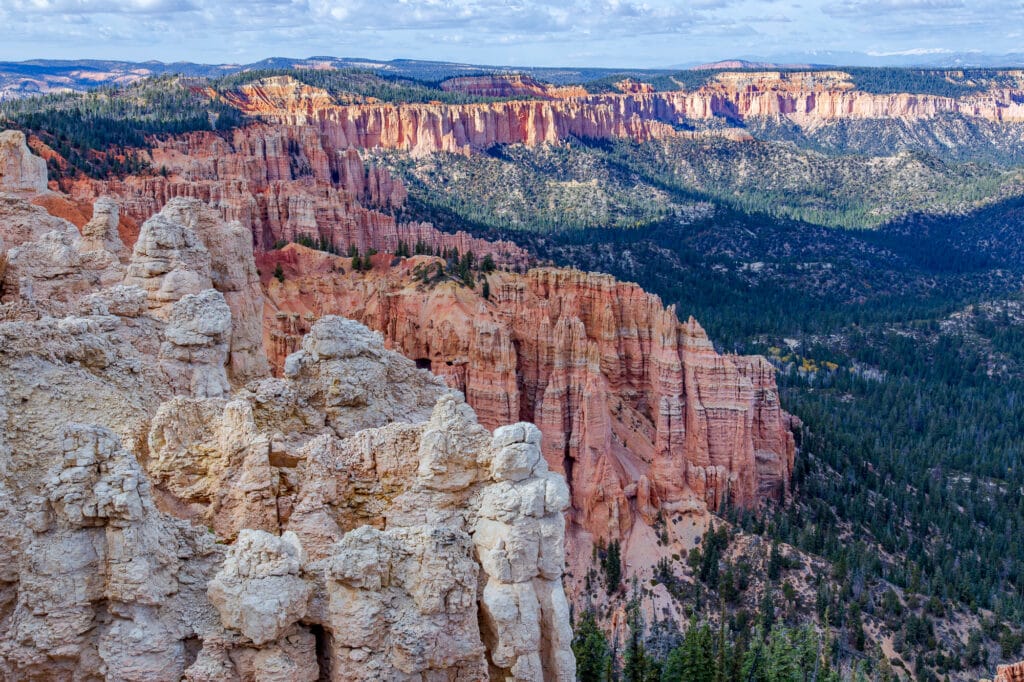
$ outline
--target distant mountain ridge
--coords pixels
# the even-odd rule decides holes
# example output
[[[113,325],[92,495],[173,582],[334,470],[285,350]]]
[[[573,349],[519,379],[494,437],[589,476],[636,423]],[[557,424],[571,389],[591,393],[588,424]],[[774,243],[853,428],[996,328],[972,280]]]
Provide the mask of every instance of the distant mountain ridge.
[[[0,61],[0,101],[65,91],[82,92],[105,86],[123,86],[148,77],[175,74],[193,77],[212,78],[253,70],[302,68],[315,69],[363,69],[385,75],[436,83],[454,77],[509,73],[521,73],[556,86],[605,81],[611,83],[626,78],[656,82],[669,82],[669,77],[681,71],[831,69],[841,65],[856,65],[881,68],[979,69],[1024,67],[1024,52],[1000,56],[935,52],[875,55],[844,52],[825,52],[788,55],[784,58],[765,60],[738,58],[702,63],[675,64],[661,69],[565,67],[537,67],[517,65],[489,65],[403,59],[385,60],[357,57],[312,56],[306,58],[272,57],[248,64],[231,63],[209,64],[182,62],[95,60],[52,60]]]
[[[315,56],[306,58],[273,57],[249,64],[200,64],[188,62],[167,63],[155,61],[138,62],[99,60],[32,60],[20,62],[0,62],[0,100],[66,91],[85,91],[105,86],[126,85],[147,77],[173,74],[209,78],[252,70],[303,68],[364,69],[388,75],[437,82],[453,77],[491,73],[523,72],[553,84],[576,83],[611,76],[642,78],[652,78],[669,74],[672,70],[529,67],[484,65],[399,59],[388,61],[354,57],[348,58]]]

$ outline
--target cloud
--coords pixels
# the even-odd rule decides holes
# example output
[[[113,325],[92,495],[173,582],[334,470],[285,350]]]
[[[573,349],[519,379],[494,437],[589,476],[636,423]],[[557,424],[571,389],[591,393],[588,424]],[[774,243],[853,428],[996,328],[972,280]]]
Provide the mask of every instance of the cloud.
[[[923,49],[1010,51],[1020,40],[1007,37],[1006,27],[1023,21],[1021,0],[617,0],[235,0],[0,0],[0,59],[96,57],[135,60],[152,59],[221,62],[255,61],[270,56],[304,57],[314,53],[382,59],[402,57],[499,64],[655,66],[735,57],[791,53],[795,44],[806,53],[815,50],[892,53]]]
[[[946,48],[911,48],[909,49],[890,51],[874,51],[870,50],[865,53],[868,55],[874,57],[905,56],[917,56],[947,54],[953,54],[953,50]]]
[[[919,13],[964,8],[965,4],[963,0],[845,0],[840,2],[831,2],[824,7],[824,11],[828,14],[840,16],[862,15],[871,16],[899,13]]]
[[[77,16],[95,14],[170,14],[193,11],[198,8],[189,0],[10,0],[9,7],[14,12],[22,14],[58,14],[66,16]]]

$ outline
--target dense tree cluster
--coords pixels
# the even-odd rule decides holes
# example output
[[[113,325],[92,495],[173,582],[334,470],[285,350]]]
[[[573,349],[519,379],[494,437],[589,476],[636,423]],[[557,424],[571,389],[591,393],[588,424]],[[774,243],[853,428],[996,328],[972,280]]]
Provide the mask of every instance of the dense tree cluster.
[[[413,103],[439,102],[453,104],[500,101],[499,98],[483,97],[442,90],[438,84],[362,69],[255,69],[227,76],[213,82],[213,87],[219,90],[228,90],[266,78],[282,76],[288,76],[308,85],[325,90],[342,101],[355,97],[364,100],[371,98],[382,102]]]
[[[67,167],[51,163],[51,179],[81,173],[98,178],[142,172],[149,167],[138,151],[149,148],[151,137],[170,135],[199,130],[228,130],[244,123],[244,118],[235,108],[217,100],[211,100],[202,90],[175,76],[164,76],[146,80],[123,88],[105,87],[86,93],[60,93],[31,98],[0,102],[0,126],[17,128],[37,136],[67,161]]]

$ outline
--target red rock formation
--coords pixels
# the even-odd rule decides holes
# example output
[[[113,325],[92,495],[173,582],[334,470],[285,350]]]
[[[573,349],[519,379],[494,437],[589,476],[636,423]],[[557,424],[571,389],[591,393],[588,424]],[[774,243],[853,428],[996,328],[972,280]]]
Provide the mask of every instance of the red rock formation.
[[[309,86],[300,86],[288,77],[277,77],[244,86],[228,96],[228,101],[245,113],[291,126],[312,126],[337,150],[349,147],[399,149],[420,155],[441,151],[464,153],[498,144],[555,142],[571,135],[599,138],[623,137],[640,141],[673,134],[674,128],[663,121],[671,120],[671,113],[660,100],[611,95],[559,100],[522,100],[460,105],[424,104],[391,104],[323,105],[325,93]]]
[[[573,522],[595,536],[626,537],[639,518],[651,524],[659,511],[716,509],[727,495],[736,506],[753,507],[764,499],[784,499],[795,456],[791,417],[781,410],[772,367],[761,357],[719,356],[695,320],[679,323],[673,310],[634,284],[620,282],[609,276],[555,268],[534,269],[525,275],[497,272],[489,275],[490,300],[452,281],[427,286],[414,281],[414,268],[435,261],[427,256],[403,260],[392,268],[390,258],[382,254],[369,275],[338,272],[349,268],[347,261],[294,245],[259,257],[267,294],[265,345],[278,369],[314,320],[329,313],[351,317],[383,333],[390,346],[431,369],[463,392],[485,426],[520,420],[535,422],[543,432],[542,450],[552,469],[566,473],[573,495]],[[271,277],[278,263],[283,267],[284,283]]]
[[[1007,665],[1002,665],[998,666],[996,676],[994,682],[1024,682],[1024,661]]]
[[[621,92],[629,94],[646,93],[652,93],[656,91],[652,84],[635,80],[630,78],[627,78],[615,83],[615,87]]]
[[[585,97],[589,94],[583,86],[558,86],[540,82],[530,76],[522,74],[492,74],[494,75],[458,77],[441,82],[442,91],[456,92],[485,97],[527,97],[545,99],[564,99],[574,97]]]
[[[127,225],[139,225],[175,197],[199,198],[217,208],[226,220],[238,220],[253,232],[256,251],[270,250],[276,243],[304,238],[331,244],[342,251],[353,245],[362,250],[394,251],[401,240],[412,248],[418,241],[435,250],[455,248],[480,254],[491,253],[498,264],[525,265],[529,260],[527,253],[511,242],[487,242],[463,233],[445,234],[425,223],[398,223],[390,211],[403,207],[407,195],[404,186],[383,168],[364,162],[356,149],[334,147],[310,127],[258,125],[238,129],[229,134],[193,133],[160,142],[148,153],[157,174],[99,181],[80,178],[68,190],[78,202],[88,203],[103,195],[119,196]],[[138,232],[126,227],[121,236],[130,246]]]
[[[229,101],[245,113],[288,125],[312,126],[338,150],[346,147],[401,149],[418,156],[440,151],[466,153],[496,144],[522,143],[530,145],[561,140],[571,135],[598,138],[627,138],[639,141],[677,134],[673,125],[692,119],[786,116],[800,125],[843,118],[926,118],[949,112],[996,121],[1024,121],[1024,105],[1020,101],[1023,91],[1003,89],[961,98],[908,94],[871,94],[852,90],[848,75],[841,72],[769,73],[722,73],[715,81],[695,91],[647,92],[596,95],[556,100],[524,100],[459,105],[427,104],[369,104],[347,105],[332,103],[328,93],[280,76],[244,86],[228,96]]]
[[[360,156],[357,148],[389,148],[421,155],[441,151],[466,153],[500,143],[534,144],[559,141],[570,135],[602,138],[623,137],[638,140],[689,133],[676,131],[673,125],[694,118],[782,115],[800,124],[846,117],[919,117],[952,111],[996,120],[1024,120],[1024,108],[1019,91],[1000,90],[962,99],[912,95],[870,95],[852,90],[847,75],[841,72],[808,73],[722,73],[708,86],[693,92],[642,92],[542,100],[522,100],[462,105],[418,104],[338,104],[328,93],[285,77],[270,78],[238,89],[227,98],[246,113],[274,121],[276,125],[255,124],[226,134],[194,133],[159,142],[149,154],[156,174],[102,182],[82,179],[69,188],[74,199],[90,203],[99,195],[112,194],[121,198],[127,223],[121,236],[131,244],[131,224],[140,224],[175,196],[195,197],[215,205],[226,220],[238,220],[252,230],[257,251],[269,250],[277,242],[308,238],[344,249],[353,244],[362,249],[393,250],[400,241],[493,254],[501,262],[523,265],[529,258],[509,242],[491,246],[462,235],[445,235],[426,225],[398,224],[392,214],[403,206],[407,195],[400,181]]]

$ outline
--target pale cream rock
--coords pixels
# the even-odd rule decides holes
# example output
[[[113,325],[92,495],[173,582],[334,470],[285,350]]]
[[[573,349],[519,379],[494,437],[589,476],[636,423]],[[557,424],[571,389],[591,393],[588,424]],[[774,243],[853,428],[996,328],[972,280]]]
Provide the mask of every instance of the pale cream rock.
[[[204,244],[211,257],[211,272],[212,286],[223,294],[232,314],[229,373],[234,381],[240,383],[269,374],[269,366],[262,348],[262,325],[263,293],[253,254],[252,233],[238,221],[224,221],[219,212],[197,199],[177,198],[167,203],[160,214],[171,220],[182,224],[194,232]]]
[[[569,625],[561,589],[563,509],[568,495],[563,479],[542,469],[537,429],[520,425],[500,434],[498,448],[459,393],[384,346],[380,336],[349,320],[325,317],[291,360],[286,379],[253,379],[229,399],[229,349],[235,330],[232,307],[214,287],[238,276],[209,264],[210,253],[233,253],[234,247],[205,246],[195,233],[220,229],[196,207],[183,204],[152,221],[123,278],[104,285],[122,267],[108,245],[113,207],[98,207],[85,239],[62,229],[33,229],[28,206],[0,196],[0,238],[42,258],[16,258],[26,288],[0,303],[0,617],[0,678],[303,682],[319,679],[476,680],[488,678],[488,661],[500,657],[520,679],[558,679],[568,669],[562,633]],[[479,608],[485,593],[494,595],[489,613],[511,596],[535,607],[516,618],[494,618],[482,632]],[[211,286],[190,292],[166,280],[203,273],[206,262]],[[65,292],[62,300],[31,299],[32,290]],[[528,642],[541,642],[538,656],[522,653]]]
[[[305,616],[312,586],[302,579],[300,572],[304,557],[299,539],[294,533],[288,532],[279,537],[260,530],[242,529],[227,554],[224,565],[209,584],[208,593],[211,602],[216,607],[225,626],[239,631],[258,646],[282,637],[288,627]]]
[[[161,214],[157,214],[144,223],[134,246],[123,284],[138,286],[146,290],[151,314],[165,320],[172,304],[187,295],[196,294],[212,287],[210,254],[194,231],[179,222]]]
[[[418,526],[380,531],[365,526],[347,533],[336,546],[326,568],[329,621],[333,631],[332,672],[337,680],[430,679],[444,670],[448,679],[472,680],[486,678],[486,665],[476,617],[477,566],[472,557],[472,543],[464,531],[443,527]]]
[[[561,579],[564,568],[564,521],[562,513],[569,505],[569,492],[563,477],[549,471],[540,450],[540,431],[532,424],[522,423],[496,429],[493,441],[494,454],[490,464],[492,478],[498,482],[485,488],[481,495],[479,516],[472,532],[483,571],[483,587],[481,603],[484,640],[489,642],[490,662],[500,670],[499,679],[530,681],[556,680],[567,682],[575,679],[575,662],[571,649],[572,634],[568,618],[569,610]]]
[[[36,194],[46,192],[48,179],[45,160],[31,153],[27,145],[25,136],[21,131],[9,130],[0,132],[0,191],[13,193]]]
[[[82,227],[83,250],[94,250],[105,251],[119,258],[127,257],[126,250],[118,232],[119,217],[119,206],[114,198],[106,197],[101,197],[94,202],[92,219]]]
[[[442,381],[416,368],[412,362],[390,352],[389,362],[382,362],[385,351],[381,336],[355,321],[335,316],[325,316],[318,321],[303,340],[301,350],[286,359],[285,376],[291,379],[300,399],[326,414],[328,425],[339,435],[394,421],[422,421],[428,418],[435,401],[445,389]]]
[[[221,293],[212,289],[207,289],[198,294],[188,294],[172,304],[168,313],[165,340],[160,349],[160,364],[174,393],[204,398],[225,396],[230,390],[225,369],[229,350],[229,337],[231,325],[231,312]]]
[[[59,460],[43,484],[39,496],[29,496],[5,508],[26,519],[22,530],[9,535],[15,549],[15,601],[11,606],[0,642],[0,677],[7,679],[104,679],[142,682],[157,679],[179,679],[186,667],[186,638],[216,628],[216,615],[201,591],[220,558],[211,536],[158,512],[152,502],[149,485],[137,462],[112,431],[93,425],[68,424],[64,433]],[[10,485],[0,479],[0,492]],[[11,521],[0,516],[0,526]]]

